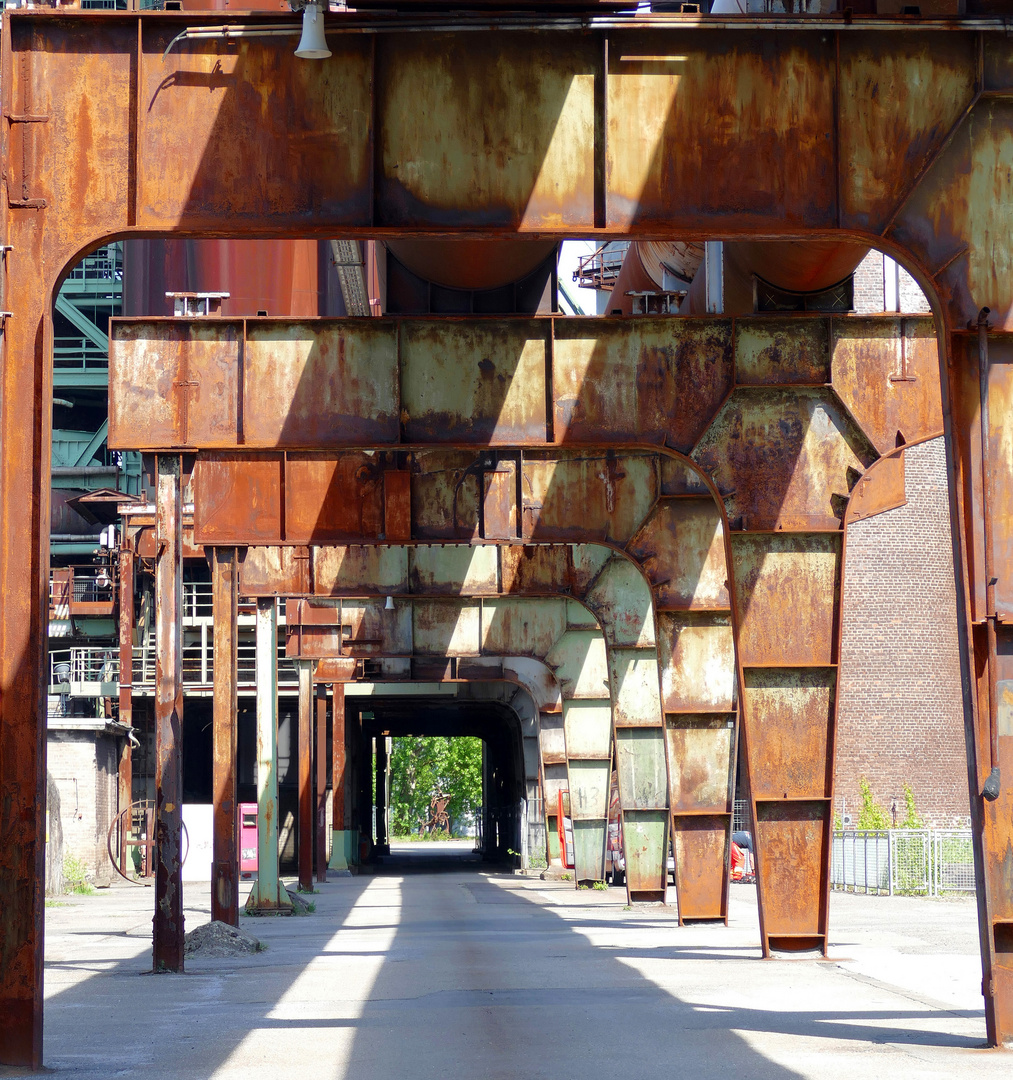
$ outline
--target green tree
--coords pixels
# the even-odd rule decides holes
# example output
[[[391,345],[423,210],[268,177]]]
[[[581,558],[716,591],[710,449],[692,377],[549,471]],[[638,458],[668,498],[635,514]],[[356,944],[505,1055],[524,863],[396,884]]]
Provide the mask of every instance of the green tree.
[[[476,812],[482,801],[482,742],[476,737],[403,737],[393,739],[390,760],[390,811],[391,831],[394,836],[418,833],[428,820],[432,798],[439,793],[449,797],[448,809],[452,834],[462,819]]]

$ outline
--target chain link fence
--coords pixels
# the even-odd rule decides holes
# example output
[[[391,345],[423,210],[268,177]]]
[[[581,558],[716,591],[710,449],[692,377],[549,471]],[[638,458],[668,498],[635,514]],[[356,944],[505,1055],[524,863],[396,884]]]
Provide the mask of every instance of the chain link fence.
[[[960,829],[894,829],[883,831],[859,830],[834,831],[831,858],[831,887],[844,891],[891,895],[895,894],[937,896],[947,892],[976,890],[970,830]]]

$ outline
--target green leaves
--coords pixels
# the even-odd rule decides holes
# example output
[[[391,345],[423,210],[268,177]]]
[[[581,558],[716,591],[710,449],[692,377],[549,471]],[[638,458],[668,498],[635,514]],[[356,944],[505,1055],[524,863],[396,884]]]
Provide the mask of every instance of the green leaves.
[[[474,737],[403,737],[393,739],[390,757],[390,819],[392,836],[417,834],[429,820],[431,801],[438,793],[450,798],[446,808],[450,816],[452,834],[482,803],[482,741]]]

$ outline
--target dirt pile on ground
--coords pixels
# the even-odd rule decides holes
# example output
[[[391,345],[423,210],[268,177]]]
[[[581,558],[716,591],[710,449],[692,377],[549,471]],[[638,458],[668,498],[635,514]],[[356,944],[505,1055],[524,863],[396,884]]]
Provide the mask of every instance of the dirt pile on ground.
[[[185,956],[200,957],[231,957],[252,954],[262,951],[265,947],[258,939],[243,931],[220,921],[213,921],[196,928],[185,935]]]

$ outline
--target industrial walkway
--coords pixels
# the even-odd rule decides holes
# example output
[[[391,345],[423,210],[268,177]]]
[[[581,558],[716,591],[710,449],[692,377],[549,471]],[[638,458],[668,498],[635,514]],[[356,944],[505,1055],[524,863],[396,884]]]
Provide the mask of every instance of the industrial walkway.
[[[185,1080],[422,1080],[520,1080],[598,1077],[781,1080],[797,1077],[1008,1078],[1009,1054],[978,1049],[984,1043],[973,902],[834,896],[833,953],[848,963],[758,961],[755,893],[747,886],[733,886],[732,926],[678,928],[672,911],[657,907],[627,912],[623,891],[574,891],[571,884],[487,873],[467,863],[454,873],[361,875],[320,885],[314,914],[305,917],[243,919],[243,926],[269,945],[264,953],[239,959],[187,961],[188,975],[149,975],[152,890],[122,886],[48,908],[46,1062],[58,1075]],[[190,929],[210,917],[206,886],[188,888],[186,924]]]

